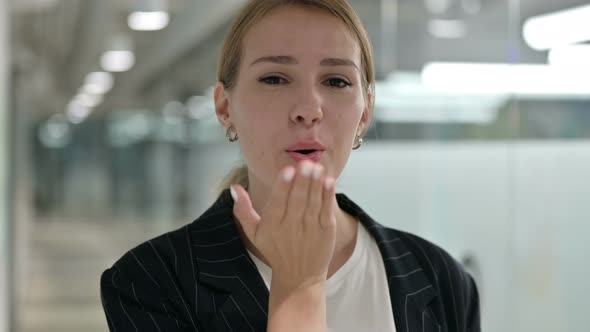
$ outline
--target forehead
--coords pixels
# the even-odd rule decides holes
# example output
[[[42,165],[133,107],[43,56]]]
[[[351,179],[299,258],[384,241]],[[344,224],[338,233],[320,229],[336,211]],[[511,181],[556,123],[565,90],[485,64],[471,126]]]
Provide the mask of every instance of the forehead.
[[[331,57],[339,57],[352,59],[360,69],[360,48],[356,39],[345,24],[338,18],[323,10],[311,7],[295,6],[286,6],[273,10],[252,26],[246,34],[243,41],[243,55],[246,62],[262,56],[291,55],[303,63],[307,60],[317,62],[322,58]]]

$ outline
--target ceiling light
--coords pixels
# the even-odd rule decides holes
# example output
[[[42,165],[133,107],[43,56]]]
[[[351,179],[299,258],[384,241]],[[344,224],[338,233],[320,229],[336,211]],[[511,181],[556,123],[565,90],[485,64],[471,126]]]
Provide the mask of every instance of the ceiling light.
[[[77,100],[73,100],[67,105],[66,113],[68,120],[72,123],[76,124],[80,123],[88,117],[92,110],[91,108],[86,106],[82,104]]]
[[[436,91],[453,92],[467,94],[513,94],[520,95],[577,96],[590,97],[590,67],[587,73],[581,72],[579,68],[559,67],[547,65],[486,63],[430,63],[424,66],[422,73],[422,80],[427,87]]]
[[[169,21],[169,16],[168,12],[164,11],[148,11],[144,12],[140,11],[137,11],[130,14],[128,18],[128,24],[131,29],[139,31],[153,31],[160,30],[164,28],[168,25]]]
[[[110,72],[122,72],[127,71],[132,68],[135,63],[135,57],[133,52],[128,50],[111,50],[103,53],[101,57],[101,65],[104,70]]]
[[[99,105],[103,100],[103,96],[99,94],[79,94],[75,96],[73,100],[84,107],[93,108]]]
[[[111,90],[114,84],[114,80],[112,74],[107,72],[90,72],[86,77],[82,88],[85,92],[93,94],[104,94]]]
[[[590,68],[590,44],[573,44],[575,45],[570,45],[558,47],[550,50],[548,56],[548,60],[549,64],[555,66],[581,68]]]
[[[590,5],[587,5],[547,14],[530,18],[526,20],[523,26],[523,36],[527,44],[532,48],[536,50],[545,50],[564,45],[582,42],[590,40]]]

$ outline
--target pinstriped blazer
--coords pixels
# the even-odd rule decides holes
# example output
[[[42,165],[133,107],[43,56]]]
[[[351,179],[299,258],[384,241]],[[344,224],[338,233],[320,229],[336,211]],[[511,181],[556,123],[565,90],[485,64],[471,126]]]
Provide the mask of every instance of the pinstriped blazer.
[[[233,218],[233,201],[227,189],[209,209],[194,222],[141,244],[128,252],[101,275],[101,298],[110,332],[134,331],[236,331],[266,331],[269,293],[255,265],[246,251]],[[343,194],[337,194],[337,200],[340,207],[359,220],[376,241],[384,260],[395,323],[398,332],[419,331],[445,332],[480,331],[479,300],[475,283],[469,274],[446,252],[433,244],[416,236],[380,225]]]

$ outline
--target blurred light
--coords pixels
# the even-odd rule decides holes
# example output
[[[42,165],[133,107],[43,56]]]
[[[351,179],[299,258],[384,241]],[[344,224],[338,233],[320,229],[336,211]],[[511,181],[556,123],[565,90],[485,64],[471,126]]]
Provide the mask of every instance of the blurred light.
[[[214,109],[214,101],[212,97],[206,96],[193,96],[187,100],[186,106],[188,110],[188,115],[193,119],[201,119],[207,116],[215,114]]]
[[[110,144],[116,147],[123,147],[135,144],[149,137],[153,129],[153,124],[151,118],[146,113],[139,110],[132,110],[123,112],[113,113],[110,117],[108,124],[108,136]]]
[[[523,26],[523,35],[526,42],[530,47],[536,50],[545,50],[564,45],[582,42],[590,40],[590,5],[586,5],[574,8],[534,17],[527,19]]]
[[[435,91],[439,91],[468,94],[503,94],[560,96],[561,95],[590,97],[590,69],[585,73],[578,68],[565,68],[546,65],[520,64],[462,63],[430,63],[424,66],[422,73],[422,80],[427,87]]]
[[[112,74],[107,72],[92,72],[87,75],[85,79],[84,85],[82,89],[87,93],[100,94],[104,94],[111,90],[114,84],[114,80]]]
[[[181,102],[177,101],[171,101],[164,106],[162,111],[164,120],[165,123],[171,125],[177,125],[183,122],[184,119],[185,107]]]
[[[566,67],[590,68],[590,44],[573,44],[575,45],[570,45],[558,47],[550,50],[548,57],[548,61],[550,65]]]
[[[48,119],[44,124],[40,126],[38,133],[38,137],[42,144],[47,147],[52,148],[63,148],[70,142],[71,138],[71,131],[69,126],[65,118],[62,114],[57,114]]]
[[[138,113],[131,117],[128,121],[127,126],[127,130],[130,136],[136,140],[141,140],[149,136],[151,132],[152,128],[152,124],[150,120],[147,115],[142,113]]]
[[[127,71],[132,68],[135,63],[135,56],[132,51],[124,50],[113,50],[104,52],[101,58],[101,65],[104,70],[110,72],[122,72]]]
[[[185,125],[186,116],[188,112],[184,104],[178,101],[170,101],[162,108],[162,122],[155,132],[157,139],[167,142],[173,142],[184,143],[188,139],[187,130],[188,121]]]
[[[467,31],[466,26],[464,22],[460,20],[449,20],[435,19],[431,19],[428,23],[428,30],[431,35],[438,38],[453,39],[461,38],[465,36]]]
[[[66,113],[68,120],[72,123],[76,124],[80,123],[86,119],[90,114],[92,110],[91,108],[82,104],[77,100],[72,100],[68,105],[66,109]]]
[[[164,28],[168,25],[169,21],[169,16],[168,12],[164,11],[152,11],[146,12],[138,11],[130,14],[128,18],[128,24],[131,29],[139,31],[153,31],[160,30]]]
[[[448,10],[451,4],[451,0],[424,0],[424,4],[427,9],[428,10],[432,13],[436,14],[440,14],[443,13]]]
[[[103,96],[99,94],[77,94],[73,99],[75,102],[85,107],[89,108],[93,108],[97,106],[102,103],[103,99]]]

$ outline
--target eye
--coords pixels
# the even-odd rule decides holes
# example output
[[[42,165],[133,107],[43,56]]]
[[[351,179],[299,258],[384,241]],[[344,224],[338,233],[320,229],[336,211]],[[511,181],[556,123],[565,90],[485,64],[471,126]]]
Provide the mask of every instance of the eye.
[[[264,84],[273,85],[285,84],[288,83],[287,80],[281,77],[277,76],[269,76],[265,77],[262,77],[258,79],[258,81],[264,83]]]
[[[327,85],[331,87],[340,88],[344,88],[352,86],[352,84],[345,80],[340,78],[331,78],[326,81]]]

